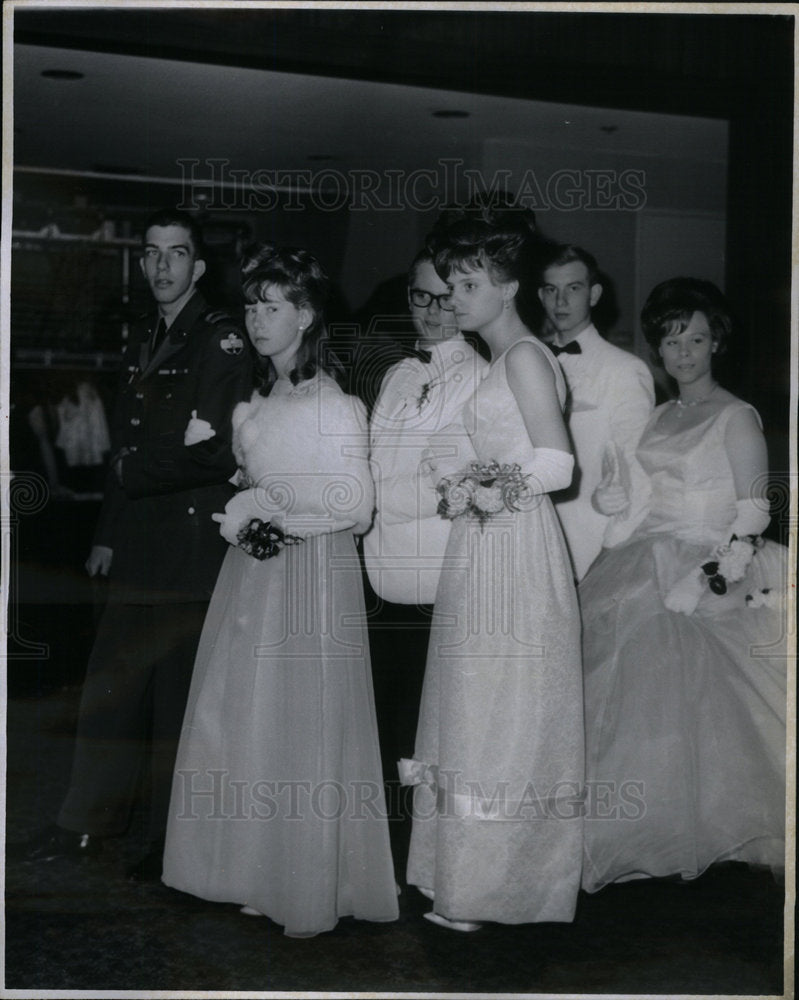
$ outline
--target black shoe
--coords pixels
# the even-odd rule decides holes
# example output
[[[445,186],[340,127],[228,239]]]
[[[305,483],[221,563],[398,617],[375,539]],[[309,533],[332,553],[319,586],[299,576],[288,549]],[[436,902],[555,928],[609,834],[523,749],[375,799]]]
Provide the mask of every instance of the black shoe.
[[[59,859],[83,860],[97,857],[102,851],[102,839],[96,836],[67,830],[54,824],[29,841],[9,846],[8,855],[11,860],[48,862]]]
[[[150,845],[147,853],[126,870],[126,879],[130,882],[140,883],[151,882],[160,882],[162,874],[164,843],[161,841]]]

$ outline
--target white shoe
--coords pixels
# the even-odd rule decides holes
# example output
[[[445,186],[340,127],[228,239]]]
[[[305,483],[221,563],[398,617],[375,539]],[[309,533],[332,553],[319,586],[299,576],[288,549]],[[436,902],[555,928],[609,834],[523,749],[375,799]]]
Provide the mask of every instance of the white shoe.
[[[422,886],[417,886],[418,891],[427,898],[432,901],[435,899],[435,894],[433,890]]]
[[[473,932],[478,930],[483,926],[481,922],[457,921],[450,920],[437,913],[431,911],[424,914],[423,917],[431,922],[448,929],[460,932]]]
[[[259,917],[264,915],[260,911],[248,905],[244,905],[240,907],[240,913],[248,916],[252,916]]]

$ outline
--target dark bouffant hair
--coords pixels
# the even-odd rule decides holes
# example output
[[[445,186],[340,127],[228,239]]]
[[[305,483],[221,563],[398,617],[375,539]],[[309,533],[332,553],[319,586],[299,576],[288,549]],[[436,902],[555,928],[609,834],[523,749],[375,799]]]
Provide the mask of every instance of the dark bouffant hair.
[[[344,381],[343,369],[325,342],[327,337],[324,313],[330,290],[330,283],[326,273],[316,258],[305,249],[292,247],[278,247],[268,242],[248,247],[241,264],[242,290],[245,302],[250,304],[264,300],[269,287],[277,287],[285,298],[298,309],[305,308],[312,313],[313,319],[304,332],[295,360],[295,366],[289,374],[290,380],[295,385],[312,377],[321,369],[342,385]],[[267,396],[276,378],[274,367],[269,358],[258,358],[260,382],[259,391]]]
[[[497,283],[516,281],[520,284],[516,302],[519,315],[529,328],[536,322],[539,310],[534,286],[540,263],[542,241],[537,231],[533,212],[515,203],[509,195],[498,193],[485,193],[477,196],[466,206],[445,209],[426,240],[438,275],[445,281],[454,270],[483,269]]]
[[[702,312],[706,318],[716,347],[717,357],[725,352],[731,335],[732,321],[729,306],[724,296],[715,284],[706,280],[688,277],[676,277],[658,284],[650,293],[641,313],[642,328],[655,364],[663,365],[658,350],[665,335],[683,332],[688,325],[694,312]]]
[[[146,221],[144,227],[144,240],[148,230],[155,226],[165,228],[171,226],[179,226],[188,232],[192,243],[195,260],[206,260],[206,252],[202,231],[199,223],[190,215],[183,211],[171,208],[163,208],[154,212]]]

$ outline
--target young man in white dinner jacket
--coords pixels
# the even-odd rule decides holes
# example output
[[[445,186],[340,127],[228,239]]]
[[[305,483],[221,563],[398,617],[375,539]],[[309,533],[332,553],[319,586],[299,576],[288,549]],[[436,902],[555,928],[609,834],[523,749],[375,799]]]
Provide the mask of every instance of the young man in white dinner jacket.
[[[376,487],[376,513],[372,530],[364,537],[364,559],[376,606],[369,619],[375,693],[385,778],[396,778],[396,761],[412,754],[433,606],[451,524],[437,514],[438,496],[421,463],[431,436],[456,421],[487,369],[487,363],[463,338],[448,307],[447,286],[436,273],[430,251],[422,250],[409,270],[408,303],[417,333],[416,350],[387,371],[370,420],[370,460]]]
[[[549,344],[559,361],[569,387],[568,424],[575,455],[575,474],[570,488],[552,496],[570,549],[576,581],[581,580],[604,546],[612,546],[628,534],[638,512],[630,509],[612,518],[603,515],[592,505],[592,495],[602,479],[624,482],[638,473],[635,451],[654,404],[653,378],[646,364],[636,356],[607,342],[593,326],[591,311],[602,295],[596,260],[586,251],[573,245],[559,245],[544,257],[538,294],[554,336]]]

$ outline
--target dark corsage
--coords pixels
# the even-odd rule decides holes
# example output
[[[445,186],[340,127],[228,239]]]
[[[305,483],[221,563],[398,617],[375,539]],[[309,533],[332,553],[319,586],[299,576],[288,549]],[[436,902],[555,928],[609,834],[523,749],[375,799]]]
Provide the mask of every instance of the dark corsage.
[[[496,461],[483,465],[474,462],[465,473],[444,477],[436,487],[440,497],[437,509],[439,516],[446,519],[453,519],[464,515],[476,518],[482,527],[487,520],[504,510],[513,512],[521,509],[521,503],[531,496],[527,482],[528,476],[522,473],[518,464],[500,466]]]
[[[274,557],[287,545],[296,544],[304,540],[300,537],[286,534],[279,528],[270,522],[257,518],[252,518],[237,534],[238,547],[256,559],[263,560]]]

